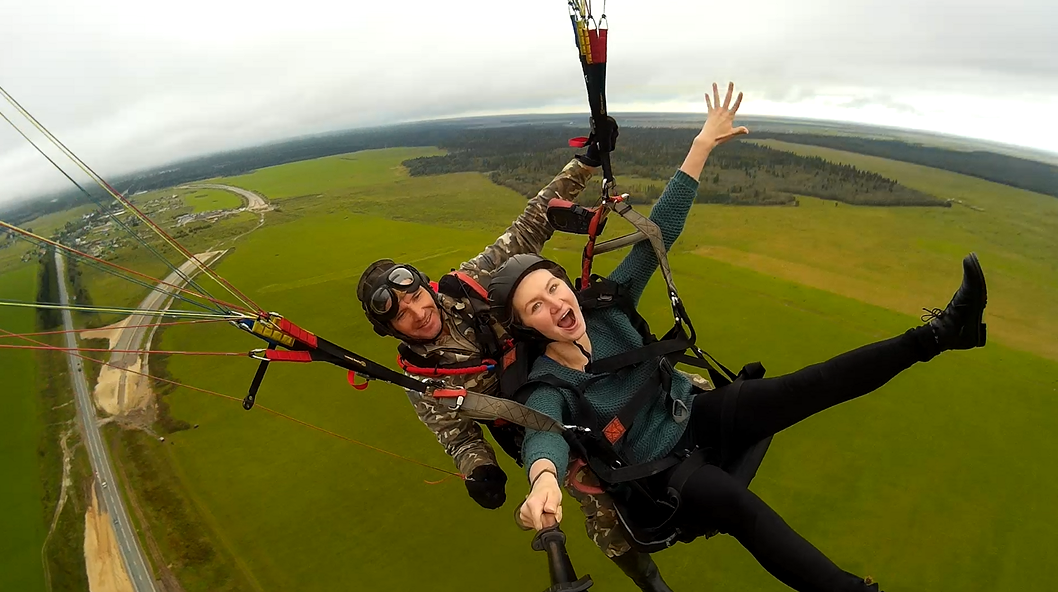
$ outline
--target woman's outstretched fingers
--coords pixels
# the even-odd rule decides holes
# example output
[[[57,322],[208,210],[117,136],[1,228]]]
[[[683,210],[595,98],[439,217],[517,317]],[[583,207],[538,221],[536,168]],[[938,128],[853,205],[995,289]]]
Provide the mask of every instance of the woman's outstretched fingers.
[[[734,105],[731,109],[732,115],[736,114],[738,110],[743,97],[743,93],[739,91]],[[748,129],[747,132],[748,134]]]
[[[734,86],[733,82],[729,82],[729,84],[723,105],[723,107],[726,111],[728,109],[731,103],[731,99],[734,91]]]
[[[707,112],[712,112],[713,110],[713,105],[709,94],[705,92],[705,99],[707,106]]]
[[[712,86],[713,96],[713,102],[714,108],[719,108],[721,104],[717,84],[714,82]]]

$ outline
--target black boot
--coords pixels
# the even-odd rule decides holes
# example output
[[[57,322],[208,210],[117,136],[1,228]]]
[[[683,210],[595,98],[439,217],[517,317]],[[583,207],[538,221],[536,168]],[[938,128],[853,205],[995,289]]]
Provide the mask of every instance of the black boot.
[[[653,561],[649,554],[631,549],[625,553],[611,559],[643,592],[673,592],[663,580],[657,566]]]
[[[928,313],[923,316],[923,321],[927,321],[940,351],[959,349],[969,349],[986,345],[986,325],[982,322],[983,314],[987,301],[987,293],[984,275],[976,255],[972,253],[963,259],[964,276],[962,283],[945,309],[924,309]]]

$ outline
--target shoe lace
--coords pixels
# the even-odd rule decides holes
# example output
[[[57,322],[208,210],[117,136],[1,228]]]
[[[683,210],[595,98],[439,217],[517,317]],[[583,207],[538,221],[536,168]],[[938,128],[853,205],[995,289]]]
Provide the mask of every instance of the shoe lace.
[[[929,309],[923,308],[922,310],[926,313],[921,316],[921,321],[925,323],[942,316],[944,312],[942,309],[936,308]]]

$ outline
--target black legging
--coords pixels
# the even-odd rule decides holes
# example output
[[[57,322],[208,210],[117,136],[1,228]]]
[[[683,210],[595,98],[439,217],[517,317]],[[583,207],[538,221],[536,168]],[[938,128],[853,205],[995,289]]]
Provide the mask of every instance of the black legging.
[[[938,353],[929,326],[909,331],[901,336],[866,346],[784,376],[747,381],[698,395],[693,404],[691,419],[694,438],[703,447],[720,448],[722,402],[726,396],[737,393],[737,401],[727,409],[734,419],[724,446],[732,450],[743,449],[818,412],[875,390],[918,361],[926,361]],[[798,591],[857,591],[878,589],[866,585],[862,579],[842,570],[789,526],[767,504],[721,469],[712,465],[705,465],[688,479],[682,493],[682,520],[703,531],[715,529],[733,536],[776,578]]]

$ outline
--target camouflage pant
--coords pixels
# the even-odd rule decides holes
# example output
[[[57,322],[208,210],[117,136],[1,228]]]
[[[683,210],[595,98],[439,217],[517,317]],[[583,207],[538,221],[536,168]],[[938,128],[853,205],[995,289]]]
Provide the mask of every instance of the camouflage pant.
[[[565,489],[580,505],[585,517],[585,529],[589,538],[610,558],[619,557],[631,549],[625,529],[620,523],[611,499],[607,493],[595,494],[581,492],[569,484],[573,480],[591,487],[599,487],[599,482],[595,476],[585,465],[575,472],[568,475]]]

